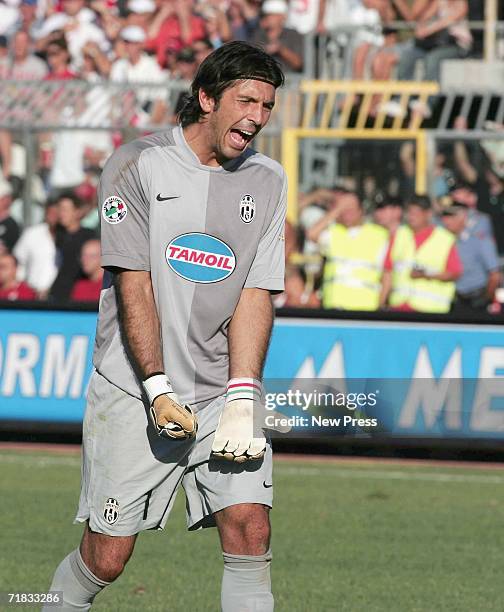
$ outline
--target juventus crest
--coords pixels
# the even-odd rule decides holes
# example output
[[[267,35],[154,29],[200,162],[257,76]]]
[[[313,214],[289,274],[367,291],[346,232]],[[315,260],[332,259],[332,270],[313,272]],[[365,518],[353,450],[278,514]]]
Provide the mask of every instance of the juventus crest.
[[[252,221],[255,215],[255,203],[254,199],[251,195],[247,194],[241,198],[240,205],[240,217],[243,222],[248,224]]]

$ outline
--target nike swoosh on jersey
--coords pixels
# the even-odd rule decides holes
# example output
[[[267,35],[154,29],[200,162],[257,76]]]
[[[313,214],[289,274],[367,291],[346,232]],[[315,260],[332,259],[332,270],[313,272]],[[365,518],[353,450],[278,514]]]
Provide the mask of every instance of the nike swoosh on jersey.
[[[156,197],[156,199],[158,202],[162,202],[170,200],[179,198],[181,196],[175,195],[177,196],[172,196],[162,197],[161,194],[158,193]]]
[[[266,488],[270,488],[274,485],[272,484],[266,484],[266,481],[263,481],[263,487]]]

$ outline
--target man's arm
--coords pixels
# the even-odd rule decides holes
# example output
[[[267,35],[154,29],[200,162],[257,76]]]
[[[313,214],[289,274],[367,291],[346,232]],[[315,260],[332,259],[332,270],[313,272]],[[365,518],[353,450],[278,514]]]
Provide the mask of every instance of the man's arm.
[[[117,276],[116,288],[119,300],[121,321],[126,343],[135,369],[140,377],[149,400],[151,417],[158,434],[163,437],[178,439],[192,438],[196,433],[197,425],[196,419],[190,407],[181,405],[178,397],[174,392],[164,372],[160,327],[152,289],[150,272],[122,270]]]
[[[160,334],[160,327],[153,294],[150,272],[123,270],[117,276],[116,286],[120,309],[122,326],[129,351],[139,376],[144,380],[153,374],[164,371]]]
[[[256,288],[244,288],[230,323],[228,331],[229,357],[230,357],[229,378],[252,378],[260,380],[269,343],[273,321],[273,306],[269,291]]]

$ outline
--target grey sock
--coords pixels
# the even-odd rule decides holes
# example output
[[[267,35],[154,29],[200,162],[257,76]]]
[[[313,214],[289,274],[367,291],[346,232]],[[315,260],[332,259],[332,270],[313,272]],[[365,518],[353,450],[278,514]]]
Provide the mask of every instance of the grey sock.
[[[274,601],[271,589],[270,567],[272,555],[270,549],[266,554],[257,556],[236,555],[223,552],[224,564],[221,597],[222,612],[274,612]]]
[[[89,569],[85,564],[78,548],[69,554],[60,564],[56,570],[49,591],[63,591],[63,606],[55,608],[54,606],[42,608],[42,612],[52,612],[56,609],[60,612],[86,611],[90,609],[94,598],[100,591],[110,583],[97,578]]]

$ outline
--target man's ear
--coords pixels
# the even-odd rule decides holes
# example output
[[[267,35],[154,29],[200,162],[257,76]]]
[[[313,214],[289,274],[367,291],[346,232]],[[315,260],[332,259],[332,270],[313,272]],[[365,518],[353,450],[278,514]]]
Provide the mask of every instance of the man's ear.
[[[198,97],[199,95],[199,103],[201,108],[205,113],[209,113],[215,109],[215,98],[211,97],[200,87]]]

